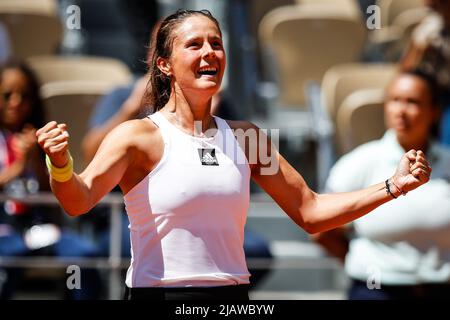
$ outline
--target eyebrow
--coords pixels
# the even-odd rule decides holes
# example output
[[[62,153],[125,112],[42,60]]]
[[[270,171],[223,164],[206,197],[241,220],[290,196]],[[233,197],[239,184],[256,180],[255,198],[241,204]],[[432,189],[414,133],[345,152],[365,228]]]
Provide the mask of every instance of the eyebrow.
[[[203,37],[199,35],[191,35],[193,36],[189,36],[184,40],[189,41],[196,40],[204,38]],[[212,38],[214,40],[218,40],[222,41],[222,38],[221,37],[216,35],[211,35],[213,36],[209,36],[208,38]]]

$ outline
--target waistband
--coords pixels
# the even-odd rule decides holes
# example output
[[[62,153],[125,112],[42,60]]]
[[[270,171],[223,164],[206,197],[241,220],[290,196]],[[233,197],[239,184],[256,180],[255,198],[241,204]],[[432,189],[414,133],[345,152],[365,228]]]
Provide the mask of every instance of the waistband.
[[[172,288],[160,287],[138,288],[130,288],[125,285],[125,291],[124,300],[241,300],[248,301],[249,297],[248,293],[250,285],[248,284],[243,284],[239,285],[210,287],[178,287]]]

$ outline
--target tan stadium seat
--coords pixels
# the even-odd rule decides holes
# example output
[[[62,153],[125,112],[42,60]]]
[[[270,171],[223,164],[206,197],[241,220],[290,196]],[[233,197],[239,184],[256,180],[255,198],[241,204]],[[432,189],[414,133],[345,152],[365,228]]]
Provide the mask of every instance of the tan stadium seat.
[[[37,0],[0,0],[0,21],[5,27],[7,31],[11,49],[11,56],[23,59],[35,55],[51,54],[56,52],[62,38],[63,33],[62,24],[57,13],[57,6],[55,1],[45,0],[35,1]]]
[[[274,9],[282,6],[291,5],[295,4],[295,0],[263,0],[265,1],[257,0],[248,0],[249,6],[249,25],[251,34],[257,37],[259,25],[264,16],[269,12]]]
[[[82,140],[88,129],[88,124],[93,108],[100,97],[109,92],[112,88],[110,83],[98,81],[60,81],[58,82],[51,82],[44,84],[41,88],[41,92],[44,102],[47,122],[53,120],[58,122],[67,124],[70,135],[70,146],[71,154],[74,160],[74,168],[75,172],[80,173],[85,167],[83,153],[81,147]]]
[[[364,143],[381,138],[386,129],[384,118],[384,89],[364,89],[353,92],[345,99],[339,109],[337,117],[337,132],[339,139],[338,150],[341,155],[347,153],[356,147]]]
[[[321,98],[328,112],[331,121],[335,123],[337,115],[338,108],[347,96],[353,92],[360,89],[379,88],[383,89],[387,86],[397,71],[397,66],[394,64],[376,64],[355,63],[351,64],[344,64],[335,66],[329,69],[324,75],[321,87]]]
[[[373,30],[369,35],[369,43],[380,48],[385,61],[397,61],[409,43],[413,29],[417,26],[430,11],[424,4],[422,0],[379,0],[378,4],[380,11],[381,29]]]
[[[394,21],[399,15],[407,10],[425,6],[423,0],[378,0],[377,3],[380,9],[381,19],[381,23],[383,27],[392,25]]]
[[[58,5],[57,0],[0,0],[0,10],[3,11],[14,12],[19,10],[21,11],[45,13],[51,15],[57,15]]]
[[[117,59],[104,57],[80,56],[37,56],[30,57],[27,61],[31,67],[36,73],[42,84],[49,82],[60,81],[85,80],[88,81],[104,81],[116,86],[126,84],[132,79],[132,75],[126,64]]]
[[[365,41],[366,30],[360,16],[356,17],[343,10],[338,10],[325,4],[304,4],[300,5],[285,6],[272,10],[262,19],[259,29],[259,37],[265,49],[270,52],[274,58],[274,63],[278,66],[280,87],[279,105],[300,108],[305,106],[306,100],[304,91],[305,85],[309,80],[321,81],[323,75],[331,66],[342,63],[358,61]]]
[[[262,45],[258,36],[258,31],[260,23],[263,18],[267,13],[276,8],[287,5],[293,5],[295,2],[295,0],[249,0],[246,1],[247,5],[248,17],[248,27],[250,32],[252,44],[256,53],[255,57],[257,68],[260,72],[259,77],[263,80],[267,80],[272,78],[271,70],[263,69],[264,57],[264,53],[262,49]]]
[[[350,14],[353,15],[357,16],[361,16],[362,14],[361,9],[360,11],[358,0],[296,0],[296,3],[301,4],[309,4],[309,5],[313,4],[326,5],[336,10],[345,11]]]
[[[36,73],[42,85],[41,92],[45,102],[47,121],[56,120],[54,121],[67,123],[71,137],[71,152],[74,159],[75,172],[80,172],[84,167],[84,160],[81,148],[81,141],[87,132],[89,119],[93,108],[99,97],[118,86],[129,84],[132,79],[132,75],[127,66],[122,62],[112,58],[77,56],[66,57],[62,56],[35,56],[26,60]]]

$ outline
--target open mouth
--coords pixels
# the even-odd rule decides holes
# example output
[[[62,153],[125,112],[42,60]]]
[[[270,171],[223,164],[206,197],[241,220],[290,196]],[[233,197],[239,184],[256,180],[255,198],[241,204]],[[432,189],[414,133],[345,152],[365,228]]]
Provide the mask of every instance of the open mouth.
[[[202,67],[197,71],[199,75],[204,75],[213,76],[217,75],[218,71],[218,69],[213,67]]]

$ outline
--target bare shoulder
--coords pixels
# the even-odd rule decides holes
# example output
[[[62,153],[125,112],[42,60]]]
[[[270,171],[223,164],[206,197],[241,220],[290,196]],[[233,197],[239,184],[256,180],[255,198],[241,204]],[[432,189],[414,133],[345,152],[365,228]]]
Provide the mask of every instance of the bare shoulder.
[[[145,177],[148,173],[154,169],[161,159],[164,152],[164,142],[158,126],[150,119],[145,118],[143,119],[130,120],[121,124],[111,131],[108,138],[110,145],[115,145],[119,154],[121,153],[128,158],[128,167],[119,184],[123,192],[126,193],[134,186]]]
[[[122,123],[113,129],[107,136],[100,147],[105,152],[112,152],[121,155],[126,155],[130,160],[131,165],[137,164],[146,168],[146,170],[153,167],[161,158],[164,150],[164,142],[158,127],[151,119],[146,118],[142,119],[130,120]]]
[[[112,130],[108,135],[110,140],[117,142],[122,141],[125,145],[132,146],[132,145],[136,146],[142,143],[142,141],[147,141],[147,148],[153,145],[158,141],[156,140],[161,140],[161,136],[159,132],[159,128],[149,118],[137,119],[126,121],[122,123]]]
[[[112,130],[111,133],[120,134],[129,136],[131,134],[146,134],[151,135],[157,132],[158,128],[151,120],[147,118],[142,118],[144,119],[139,119],[129,120],[122,123]]]

